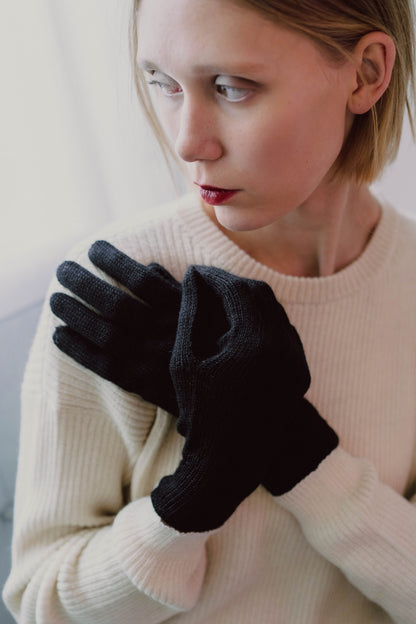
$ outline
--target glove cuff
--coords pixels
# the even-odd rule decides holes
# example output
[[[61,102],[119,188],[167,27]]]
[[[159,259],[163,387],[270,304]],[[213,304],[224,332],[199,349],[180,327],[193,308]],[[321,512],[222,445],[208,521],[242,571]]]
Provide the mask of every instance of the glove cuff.
[[[336,433],[320,415],[313,405],[305,399],[296,405],[294,416],[291,415],[291,429],[287,428],[285,435],[287,441],[280,454],[273,462],[263,484],[270,493],[276,496],[286,493],[313,471],[317,469],[319,465],[339,444],[339,439]]]
[[[245,479],[241,483],[241,476],[233,473],[229,466],[223,465],[215,457],[210,459],[194,457],[181,461],[174,474],[162,478],[159,484],[151,493],[153,507],[164,523],[180,532],[203,532],[217,529],[225,523],[245,497],[249,495],[259,484],[257,477]],[[206,467],[209,462],[209,471]]]

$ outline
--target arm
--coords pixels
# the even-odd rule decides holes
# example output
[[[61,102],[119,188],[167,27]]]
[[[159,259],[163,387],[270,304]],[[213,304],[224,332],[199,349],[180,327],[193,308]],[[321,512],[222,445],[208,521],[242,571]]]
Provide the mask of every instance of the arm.
[[[45,308],[25,376],[23,396],[20,453],[17,480],[12,570],[4,591],[6,603],[20,622],[77,622],[111,624],[115,621],[154,624],[165,621],[179,611],[188,610],[197,602],[205,571],[205,542],[210,534],[182,535],[161,523],[147,496],[126,504],[124,498],[137,459],[164,434],[169,420],[165,413],[160,412],[155,423],[155,408],[138,397],[122,392],[96,376],[89,373],[56,349],[51,340],[55,320]],[[159,428],[159,438],[148,434]]]
[[[292,442],[288,438],[288,430],[282,437],[283,444],[275,454],[280,460],[273,479],[269,476],[264,481],[266,487],[275,494],[274,486],[282,487],[282,480],[289,478],[276,500],[294,514],[299,521],[307,538],[320,554],[337,566],[362,593],[382,607],[402,624],[413,622],[416,610],[415,593],[416,548],[414,548],[416,531],[416,510],[411,503],[378,480],[373,467],[367,462],[351,457],[341,449],[337,449],[319,465],[326,455],[314,447],[320,432],[331,440],[331,433],[317,413],[309,404],[308,409],[314,411],[314,421],[317,429],[313,431],[308,420],[309,427],[292,427]],[[298,461],[299,452],[303,459],[309,455],[307,466]],[[303,440],[298,437],[302,431],[306,433]],[[134,271],[134,266],[129,266],[129,273]]]
[[[297,518],[307,539],[318,552],[341,570],[354,585],[368,598],[383,608],[397,624],[414,624],[416,609],[416,512],[415,501],[411,502],[380,481],[371,463],[351,456],[341,448],[337,448],[321,464],[318,468],[286,494],[276,497],[277,501]]]

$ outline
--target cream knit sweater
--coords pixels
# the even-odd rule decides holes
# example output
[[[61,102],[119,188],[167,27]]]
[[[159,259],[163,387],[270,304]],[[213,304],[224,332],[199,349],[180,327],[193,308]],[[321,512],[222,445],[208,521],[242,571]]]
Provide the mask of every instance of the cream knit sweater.
[[[157,260],[180,280],[189,264],[217,265],[233,273],[269,282],[302,338],[313,380],[308,398],[339,434],[341,445],[288,494],[274,498],[261,486],[244,501],[222,529],[202,534],[181,534],[161,523],[148,496],[161,477],[172,472],[179,462],[182,440],[170,415],[88,372],[56,349],[51,338],[56,321],[46,302],[25,375],[20,450],[16,498],[12,570],[3,594],[7,605],[21,624],[153,624],[164,622],[187,624],[416,624],[416,505],[411,502],[416,482],[416,223],[386,207],[376,232],[362,256],[345,270],[327,278],[298,278],[281,275],[253,260],[219,231],[202,210],[196,197],[191,195],[131,223],[114,225],[99,234],[144,264]],[[75,249],[70,257],[93,269],[87,258],[89,240]],[[62,288],[54,280],[50,292]]]

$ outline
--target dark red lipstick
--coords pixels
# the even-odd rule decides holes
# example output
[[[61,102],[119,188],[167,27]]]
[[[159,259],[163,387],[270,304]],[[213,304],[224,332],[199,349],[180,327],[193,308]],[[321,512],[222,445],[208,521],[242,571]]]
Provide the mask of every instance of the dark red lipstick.
[[[236,194],[239,190],[223,189],[206,185],[200,185],[200,194],[203,200],[207,203],[211,205],[219,205],[224,203]]]

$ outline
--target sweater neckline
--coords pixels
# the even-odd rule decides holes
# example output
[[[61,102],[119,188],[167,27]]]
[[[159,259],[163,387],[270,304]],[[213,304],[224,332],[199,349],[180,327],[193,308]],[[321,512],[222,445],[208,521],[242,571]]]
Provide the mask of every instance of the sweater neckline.
[[[360,256],[352,263],[340,271],[330,276],[320,277],[300,277],[283,274],[257,261],[230,239],[215,225],[204,211],[198,197],[193,192],[182,198],[178,208],[178,216],[189,233],[192,243],[205,250],[204,256],[214,258],[213,264],[235,274],[267,282],[272,288],[282,303],[314,303],[347,297],[373,280],[388,263],[394,249],[398,226],[398,213],[390,206],[382,203],[380,220],[371,238]]]

